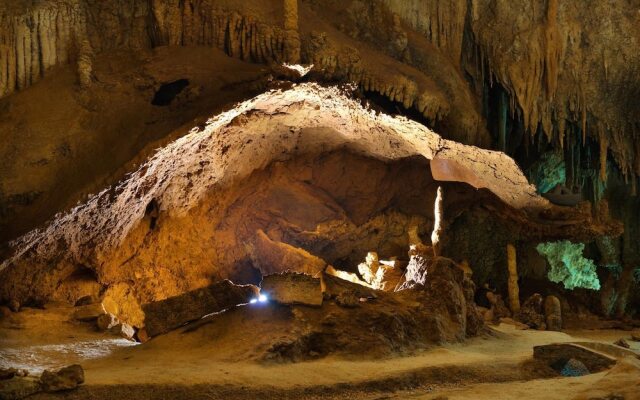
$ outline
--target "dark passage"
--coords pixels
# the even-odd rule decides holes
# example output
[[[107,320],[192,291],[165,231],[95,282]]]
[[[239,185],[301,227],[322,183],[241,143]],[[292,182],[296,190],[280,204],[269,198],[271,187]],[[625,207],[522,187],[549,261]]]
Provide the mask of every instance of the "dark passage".
[[[151,104],[157,106],[168,106],[181,91],[189,85],[189,79],[180,79],[178,80],[161,85],[159,89],[156,92],[153,99],[152,98]]]

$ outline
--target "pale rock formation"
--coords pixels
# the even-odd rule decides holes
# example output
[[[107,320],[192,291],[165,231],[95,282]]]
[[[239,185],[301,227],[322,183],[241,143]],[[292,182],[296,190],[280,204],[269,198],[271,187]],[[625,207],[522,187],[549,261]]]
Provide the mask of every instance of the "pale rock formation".
[[[375,286],[374,283],[380,265],[377,253],[375,252],[368,252],[366,257],[365,262],[358,265],[358,271],[362,277],[364,281]]]

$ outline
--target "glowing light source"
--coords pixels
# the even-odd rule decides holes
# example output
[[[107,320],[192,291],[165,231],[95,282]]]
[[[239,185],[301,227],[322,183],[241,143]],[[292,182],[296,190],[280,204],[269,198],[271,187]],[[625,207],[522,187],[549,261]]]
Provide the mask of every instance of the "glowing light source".
[[[268,301],[268,296],[265,294],[261,294],[256,298],[251,299],[249,303],[251,304],[255,304],[259,302],[262,303],[264,303]]]

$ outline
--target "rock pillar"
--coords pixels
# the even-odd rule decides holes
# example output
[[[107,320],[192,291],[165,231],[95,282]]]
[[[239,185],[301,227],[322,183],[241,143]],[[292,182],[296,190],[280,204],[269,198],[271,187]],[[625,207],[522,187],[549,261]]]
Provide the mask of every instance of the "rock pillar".
[[[284,27],[286,35],[284,43],[284,51],[285,61],[289,63],[296,64],[300,63],[300,40],[298,30],[298,0],[284,0]]]
[[[511,311],[515,314],[520,311],[519,291],[517,269],[516,255],[516,251],[515,247],[511,244],[507,244],[508,273],[509,273],[508,281],[508,285],[509,303]]]

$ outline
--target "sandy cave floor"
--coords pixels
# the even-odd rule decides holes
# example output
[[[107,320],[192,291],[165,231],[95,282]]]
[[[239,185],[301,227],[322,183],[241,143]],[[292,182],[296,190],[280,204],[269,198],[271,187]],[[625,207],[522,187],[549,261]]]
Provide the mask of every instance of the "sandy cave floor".
[[[64,394],[69,398],[119,398],[126,393],[135,394],[136,398],[303,398],[410,399],[472,399],[580,399],[603,398],[618,391],[627,399],[640,398],[640,360],[623,359],[611,370],[576,378],[556,377],[551,371],[540,369],[531,359],[533,346],[552,342],[589,341],[609,343],[626,336],[628,332],[611,330],[556,332],[515,330],[513,326],[504,324],[491,328],[490,333],[461,344],[453,344],[415,352],[409,355],[365,360],[354,360],[331,356],[318,360],[296,363],[268,363],[252,361],[229,361],[230,348],[243,348],[248,343],[259,341],[260,330],[238,332],[236,342],[211,336],[211,331],[201,328],[191,332],[175,331],[140,345],[96,331],[91,325],[72,321],[69,307],[56,306],[44,310],[26,309],[0,321],[0,365],[27,368],[35,375],[45,368],[55,368],[78,362],[85,368],[86,382],[80,389]],[[630,342],[634,351],[640,351],[640,342]],[[48,398],[46,393],[32,398]]]

